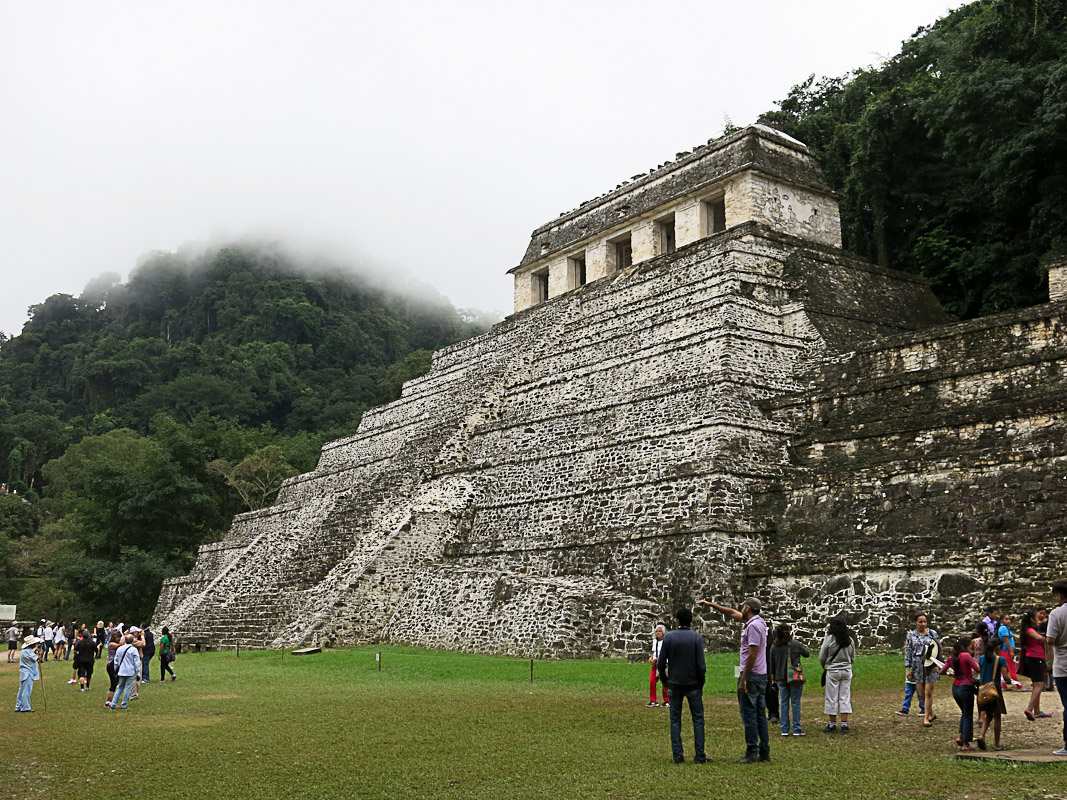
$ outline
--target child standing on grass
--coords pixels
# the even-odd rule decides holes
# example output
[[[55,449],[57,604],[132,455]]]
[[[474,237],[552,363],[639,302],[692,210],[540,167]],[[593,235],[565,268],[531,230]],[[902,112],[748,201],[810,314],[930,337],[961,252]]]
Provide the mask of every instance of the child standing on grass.
[[[1001,718],[1006,713],[1001,678],[1010,680],[1008,671],[1007,660],[999,654],[1001,649],[1001,640],[992,636],[988,641],[985,654],[979,659],[981,685],[994,681],[997,693],[994,699],[978,707],[982,716],[981,723],[981,731],[977,739],[978,749],[986,750],[986,735],[991,723],[994,731],[995,745],[994,749],[998,751],[1006,749],[1001,745]]]

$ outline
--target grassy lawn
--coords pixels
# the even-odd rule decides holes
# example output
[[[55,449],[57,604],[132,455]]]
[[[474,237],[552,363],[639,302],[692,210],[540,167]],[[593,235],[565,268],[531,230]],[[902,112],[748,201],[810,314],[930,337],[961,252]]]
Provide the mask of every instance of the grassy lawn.
[[[733,688],[735,655],[710,656],[705,699],[709,765],[671,763],[666,709],[646,709],[648,666],[617,661],[537,661],[531,684],[529,660],[383,647],[383,670],[378,672],[372,646],[298,657],[271,652],[217,653],[179,656],[176,682],[151,683],[127,712],[103,709],[108,680],[101,666],[91,694],[66,685],[68,665],[45,664],[45,693],[39,682],[32,698],[36,714],[13,714],[18,666],[0,663],[0,692],[7,698],[0,735],[6,748],[0,778],[12,797],[293,798],[485,797],[490,798],[822,798],[1032,798],[1067,797],[1067,765],[1010,766],[959,762],[953,758],[958,715],[946,681],[937,687],[935,728],[923,729],[920,719],[894,717],[902,695],[902,659],[898,656],[861,656],[854,685],[854,732],[847,737],[824,735],[816,664],[802,707],[807,737],[781,737],[771,728],[772,764],[733,765],[745,749]],[[1021,695],[1008,695],[1012,710],[1004,726],[1008,747],[1058,747],[1059,719],[1025,722]],[[688,758],[691,754],[691,727],[687,710],[682,720]],[[1045,709],[1058,713],[1059,700],[1046,693]]]

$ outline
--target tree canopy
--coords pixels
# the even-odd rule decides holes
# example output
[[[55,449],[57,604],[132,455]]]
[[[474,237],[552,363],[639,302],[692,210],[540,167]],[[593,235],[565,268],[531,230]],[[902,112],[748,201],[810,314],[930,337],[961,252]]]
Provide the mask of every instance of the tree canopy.
[[[366,409],[398,397],[402,382],[428,370],[432,350],[482,331],[487,326],[456,311],[446,299],[423,290],[418,300],[340,265],[308,262],[277,246],[245,243],[195,254],[158,252],[144,258],[124,285],[114,273],[91,280],[80,296],[55,295],[30,308],[30,318],[20,335],[0,340],[0,479],[8,493],[0,492],[0,590],[6,599],[36,606],[34,614],[57,617],[70,614],[144,616],[150,613],[163,578],[187,572],[199,544],[220,538],[235,513],[271,503],[284,477],[313,468],[322,442],[352,433]]]
[[[840,193],[844,246],[881,264],[927,276],[942,303],[951,311],[966,318],[1046,301],[1044,262],[1067,252],[1067,15],[1067,1],[983,0],[964,6],[916,34],[903,45],[901,52],[876,68],[861,69],[840,78],[806,79],[761,120],[807,143],[819,159],[832,186]]]

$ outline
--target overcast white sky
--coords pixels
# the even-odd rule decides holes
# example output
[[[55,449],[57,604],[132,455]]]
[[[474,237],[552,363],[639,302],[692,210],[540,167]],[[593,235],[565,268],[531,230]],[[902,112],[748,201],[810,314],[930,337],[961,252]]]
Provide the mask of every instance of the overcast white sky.
[[[126,276],[140,254],[219,236],[268,235],[386,262],[437,288],[458,306],[510,312],[510,268],[520,260],[532,229],[615,185],[721,133],[726,115],[736,125],[748,124],[809,74],[838,75],[893,55],[908,36],[962,3],[945,0],[767,0],[763,2],[575,0],[530,3],[326,0],[187,0],[182,2],[0,0],[0,331],[19,332],[28,306],[56,293],[79,294],[89,279],[107,270]]]

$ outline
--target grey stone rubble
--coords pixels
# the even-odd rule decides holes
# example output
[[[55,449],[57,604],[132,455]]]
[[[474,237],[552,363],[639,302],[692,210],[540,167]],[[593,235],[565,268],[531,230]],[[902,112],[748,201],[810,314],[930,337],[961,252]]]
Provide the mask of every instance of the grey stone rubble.
[[[238,516],[223,542],[202,546],[192,573],[165,583],[154,621],[170,625],[186,645],[264,647],[392,642],[538,657],[643,656],[654,625],[703,596],[735,602],[749,592],[765,597],[770,619],[794,621],[803,637],[814,635],[831,615],[846,611],[866,647],[901,643],[910,610],[926,607],[942,632],[957,630],[987,600],[1013,606],[1044,596],[1048,581],[1067,572],[1063,520],[1067,491],[1064,301],[960,324],[944,314],[922,279],[871,265],[841,250],[836,200],[804,145],[756,125],[701,147],[537,229],[516,274],[516,312],[488,333],[437,352],[430,373],[405,385],[400,400],[365,414],[357,435],[325,445],[315,471],[287,481],[272,508]],[[696,618],[712,646],[730,647],[737,633],[716,615]],[[1051,266],[1053,286],[1065,286],[1062,262]]]

